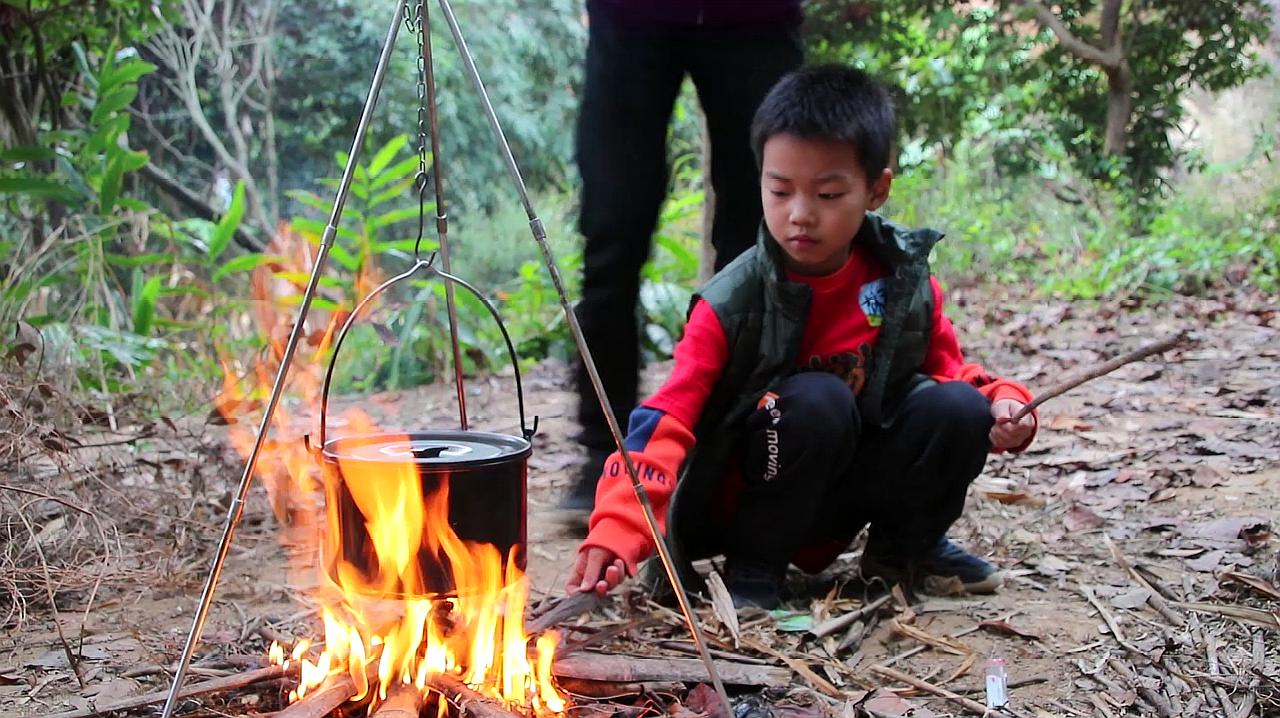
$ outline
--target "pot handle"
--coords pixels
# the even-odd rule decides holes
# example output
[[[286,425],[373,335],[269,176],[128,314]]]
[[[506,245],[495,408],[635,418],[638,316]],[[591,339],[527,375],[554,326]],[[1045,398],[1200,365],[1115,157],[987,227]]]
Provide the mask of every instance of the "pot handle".
[[[338,354],[348,332],[366,306],[375,298],[393,285],[411,276],[420,269],[445,281],[454,283],[466,289],[483,304],[497,324],[504,340],[513,369],[516,386],[520,427],[522,435],[528,442],[537,431],[538,417],[534,416],[532,428],[526,424],[522,382],[518,360],[512,340],[495,307],[474,287],[462,279],[441,271],[433,266],[434,253],[428,260],[419,260],[406,271],[391,278],[374,289],[355,306],[338,333],[324,378],[321,396],[319,420],[319,444],[312,449],[323,450],[326,442],[328,401],[331,381]]]

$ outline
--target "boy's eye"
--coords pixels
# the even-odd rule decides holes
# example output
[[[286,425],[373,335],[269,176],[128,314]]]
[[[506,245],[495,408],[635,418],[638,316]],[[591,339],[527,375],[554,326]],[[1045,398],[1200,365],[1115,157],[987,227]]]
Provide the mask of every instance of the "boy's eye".
[[[837,199],[841,197],[846,193],[843,192],[830,192],[826,193],[819,193],[818,196],[821,199],[826,200],[830,200]]]
[[[775,197],[784,197],[788,194],[786,191],[777,189],[768,189],[770,194]]]

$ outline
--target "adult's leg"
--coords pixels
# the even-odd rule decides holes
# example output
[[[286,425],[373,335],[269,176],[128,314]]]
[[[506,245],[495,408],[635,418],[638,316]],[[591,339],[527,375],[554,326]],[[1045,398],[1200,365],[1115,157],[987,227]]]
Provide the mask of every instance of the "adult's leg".
[[[683,75],[668,38],[657,30],[624,26],[602,12],[591,14],[583,96],[577,126],[577,159],[583,185],[580,231],[585,237],[582,297],[576,312],[613,409],[623,427],[636,401],[639,348],[636,314],[641,267],[646,260],[667,181],[665,142],[668,121]],[[569,503],[584,504],[573,508],[590,508],[601,463],[615,447],[601,408],[585,370],[579,365],[577,376],[582,441],[591,456]]]
[[[742,445],[743,485],[725,535],[729,585],[757,582],[765,592],[781,578],[793,554],[813,533],[815,521],[819,519],[834,483],[842,479],[859,443],[860,422],[853,396],[847,385],[831,373],[811,372],[794,375],[780,384],[746,420]]]
[[[918,391],[905,399],[894,424],[888,430],[869,430],[855,463],[861,501],[870,510],[871,524],[867,550],[869,554],[890,554],[910,559],[933,552],[953,522],[961,515],[968,486],[982,471],[990,447],[988,435],[993,423],[988,400],[970,385],[962,382],[943,382]]]
[[[793,31],[754,31],[748,32],[720,31],[690,49],[690,73],[706,118],[710,143],[710,171],[715,200],[711,242],[716,250],[715,269],[719,269],[754,244],[762,216],[758,170],[749,142],[750,126],[758,106],[769,90],[783,75],[799,66],[804,58],[797,33]]]

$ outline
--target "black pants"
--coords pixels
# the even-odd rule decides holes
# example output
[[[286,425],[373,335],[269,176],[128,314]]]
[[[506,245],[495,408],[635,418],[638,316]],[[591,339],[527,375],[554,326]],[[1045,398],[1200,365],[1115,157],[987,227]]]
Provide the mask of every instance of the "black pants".
[[[803,57],[795,31],[739,31],[625,26],[602,12],[591,14],[585,83],[577,129],[577,159],[583,186],[580,229],[585,238],[582,297],[576,311],[612,407],[622,425],[636,403],[639,360],[638,297],[641,269],[650,252],[651,240],[668,187],[666,141],[669,118],[685,74],[692,78],[709,125],[711,178],[716,198],[712,236],[717,270],[753,244],[762,216],[757,169],[749,144],[749,127],[760,100],[782,75],[798,66]],[[613,451],[613,442],[586,372],[578,368],[581,440],[593,453]]]
[[[988,434],[993,424],[988,400],[970,385],[960,382],[941,383],[919,390],[905,400],[893,425],[887,429],[862,426],[851,390],[833,374],[812,372],[795,375],[779,385],[773,405],[757,409],[746,421],[742,447],[744,487],[726,534],[726,555],[782,569],[800,545],[826,541],[851,541],[864,526],[870,525],[869,545],[910,558],[935,545],[962,512],[967,488],[983,469],[990,446]]]

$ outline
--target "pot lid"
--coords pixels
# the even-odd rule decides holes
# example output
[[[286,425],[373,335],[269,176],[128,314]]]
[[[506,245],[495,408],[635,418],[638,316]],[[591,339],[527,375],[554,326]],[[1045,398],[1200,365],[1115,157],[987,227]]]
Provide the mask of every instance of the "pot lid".
[[[326,458],[331,459],[394,463],[405,463],[447,466],[461,464],[484,463],[528,456],[531,451],[530,442],[518,437],[477,431],[424,431],[405,433],[385,433],[342,437],[327,442],[323,452]]]

